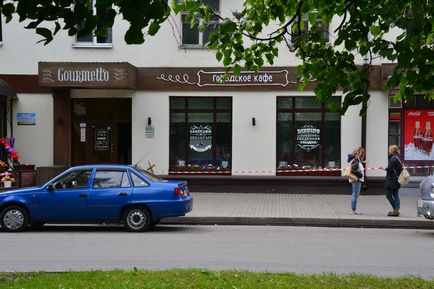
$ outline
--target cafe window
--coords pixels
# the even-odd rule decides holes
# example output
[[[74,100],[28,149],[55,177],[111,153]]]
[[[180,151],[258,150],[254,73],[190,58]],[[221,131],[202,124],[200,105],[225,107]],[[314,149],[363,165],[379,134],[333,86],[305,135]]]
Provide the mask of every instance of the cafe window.
[[[185,172],[192,173],[196,172],[214,174],[230,174],[231,170],[232,152],[232,99],[229,97],[170,97],[170,173],[174,174]]]
[[[106,34],[99,36],[95,35],[94,33],[86,35],[80,36],[76,35],[76,41],[74,47],[86,47],[90,46],[103,47],[112,47],[112,28],[107,28]],[[106,7],[99,7],[99,6],[96,0],[86,0],[89,1],[90,7],[93,11],[94,15],[97,15],[99,19],[105,19]],[[78,27],[79,32],[81,27]],[[87,1],[83,0],[81,1]]]
[[[398,145],[401,149],[400,151],[401,157],[409,168],[410,174],[424,176],[434,172],[433,128],[434,124],[434,101],[428,98],[424,95],[417,95],[403,101],[398,103],[389,100],[389,122],[388,141],[389,145]],[[390,100],[394,97],[390,95]]]
[[[185,18],[187,18],[187,14],[181,14],[182,28],[182,48],[193,48],[198,47],[202,48],[207,44],[210,34],[217,28],[218,22],[218,16],[220,9],[220,5],[219,0],[201,0],[201,2],[209,6],[217,15],[213,15],[213,20],[207,24],[204,31],[200,31],[198,26],[191,28],[189,21]]]
[[[341,118],[339,113],[329,111],[324,105],[317,102],[314,97],[277,97],[277,175],[309,174],[309,169],[328,168],[341,168],[340,154],[341,150],[340,144],[341,134]],[[339,171],[327,171],[320,174],[333,175],[339,175]],[[299,173],[295,170],[306,170],[306,172]]]

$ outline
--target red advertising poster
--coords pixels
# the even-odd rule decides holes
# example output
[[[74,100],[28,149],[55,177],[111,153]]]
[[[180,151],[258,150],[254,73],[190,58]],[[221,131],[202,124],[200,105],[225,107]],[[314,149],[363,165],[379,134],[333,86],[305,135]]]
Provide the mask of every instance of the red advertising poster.
[[[427,161],[426,160],[434,161],[433,144],[433,136],[432,127],[434,124],[434,110],[405,110],[404,121],[405,128],[404,131],[404,156],[405,160]]]

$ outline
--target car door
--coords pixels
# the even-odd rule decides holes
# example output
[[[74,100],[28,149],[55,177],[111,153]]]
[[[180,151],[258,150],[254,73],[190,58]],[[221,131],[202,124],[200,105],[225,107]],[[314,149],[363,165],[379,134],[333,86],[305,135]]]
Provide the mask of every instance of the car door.
[[[88,219],[87,203],[87,199],[89,192],[89,185],[92,169],[82,169],[71,171],[61,176],[52,183],[49,190],[46,190],[38,195],[39,207],[39,219],[46,221],[82,221]]]
[[[122,169],[97,169],[94,177],[92,186],[89,194],[88,205],[90,217],[91,220],[120,220],[120,209],[131,202],[133,192],[130,180],[127,171]]]

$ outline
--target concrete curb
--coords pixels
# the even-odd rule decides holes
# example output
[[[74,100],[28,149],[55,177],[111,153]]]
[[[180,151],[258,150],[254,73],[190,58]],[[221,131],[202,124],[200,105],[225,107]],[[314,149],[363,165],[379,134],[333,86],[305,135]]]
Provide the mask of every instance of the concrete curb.
[[[207,225],[237,225],[260,226],[268,225],[273,226],[301,226],[324,227],[339,227],[362,228],[407,229],[429,229],[434,230],[434,222],[427,220],[412,220],[395,218],[393,219],[379,219],[335,218],[305,218],[301,217],[287,218],[259,217],[180,217],[178,218],[170,218],[162,220],[160,224]]]

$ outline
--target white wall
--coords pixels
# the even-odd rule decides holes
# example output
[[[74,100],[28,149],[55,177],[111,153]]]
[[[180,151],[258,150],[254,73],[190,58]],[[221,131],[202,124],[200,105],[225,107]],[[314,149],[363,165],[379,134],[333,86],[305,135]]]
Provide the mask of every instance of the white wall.
[[[38,166],[49,166],[53,164],[53,98],[51,94],[18,94],[18,100],[13,102],[13,114],[12,118],[13,122],[13,132],[15,139],[15,148],[19,154],[21,163],[35,164]],[[16,117],[18,112],[36,112],[36,125],[17,125],[17,119]]]
[[[149,162],[156,165],[154,171],[165,174],[167,174],[169,167],[169,97],[167,92],[136,92],[132,100],[132,163],[134,164],[143,159],[141,165],[147,168]],[[155,128],[155,138],[146,138],[145,133],[145,129],[148,117],[151,117],[152,124]]]
[[[361,108],[361,104],[356,106],[350,106],[345,114],[341,119],[341,164],[344,169],[347,159],[347,155],[352,152],[356,147],[361,146],[361,131],[362,123],[361,118],[359,114]]]
[[[202,67],[223,65],[216,60],[214,50],[198,49],[189,49],[185,50],[180,48],[180,35],[178,31],[181,27],[180,15],[174,15],[170,19],[173,25],[166,21],[157,35],[152,37],[148,36],[143,45],[127,45],[124,40],[124,36],[129,24],[120,17],[116,17],[113,29],[113,48],[73,48],[75,38],[68,36],[66,31],[61,30],[51,43],[45,46],[41,43],[36,43],[42,38],[32,30],[23,29],[26,23],[19,23],[16,16],[9,24],[3,23],[3,44],[0,48],[0,74],[37,74],[37,61],[53,61],[60,62],[64,61],[85,62],[115,62],[126,61],[138,67],[168,67],[197,66]],[[298,65],[301,61],[282,43],[279,47],[279,57],[275,61],[276,66]],[[221,16],[231,15],[231,12],[242,7],[243,0],[236,0],[232,1],[221,1]],[[330,27],[331,32],[340,24],[340,18],[336,16]],[[393,30],[389,38],[393,39],[398,32]],[[358,62],[362,64],[362,56],[357,56]],[[334,41],[334,36],[330,35],[330,40]]]
[[[244,171],[271,171],[275,170],[276,164],[276,97],[274,92],[245,92],[234,94],[233,103],[233,116],[232,165],[233,175],[258,175],[258,173],[248,173]],[[255,117],[256,125],[252,127],[252,118]],[[270,172],[268,173],[261,173],[261,175],[274,175],[274,173]],[[235,171],[243,171],[238,173]]]
[[[370,91],[371,97],[370,97],[367,115],[367,140],[366,147],[367,153],[368,167],[387,166],[388,158],[387,160],[388,137],[388,94],[380,91]],[[373,171],[368,171],[368,175],[375,176],[384,176],[385,172],[381,170],[375,170]]]

